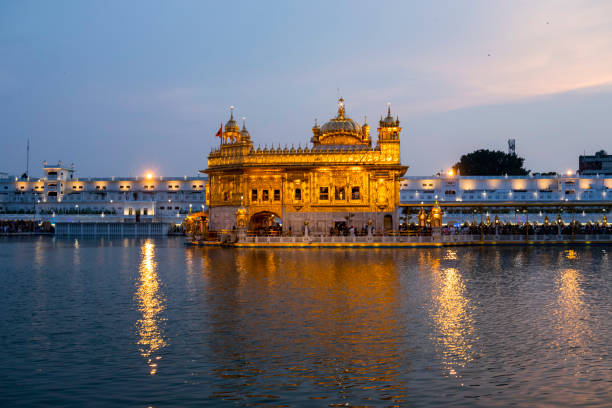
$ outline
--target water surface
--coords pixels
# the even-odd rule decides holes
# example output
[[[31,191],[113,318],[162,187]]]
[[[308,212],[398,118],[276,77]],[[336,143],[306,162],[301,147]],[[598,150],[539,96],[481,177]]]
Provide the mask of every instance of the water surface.
[[[509,247],[417,249],[237,249],[183,247],[183,239],[65,239],[41,238],[0,238],[0,404],[7,406],[51,405],[56,406],[400,406],[453,405],[476,406],[540,405],[557,406],[609,406],[612,396],[612,304],[610,247]]]

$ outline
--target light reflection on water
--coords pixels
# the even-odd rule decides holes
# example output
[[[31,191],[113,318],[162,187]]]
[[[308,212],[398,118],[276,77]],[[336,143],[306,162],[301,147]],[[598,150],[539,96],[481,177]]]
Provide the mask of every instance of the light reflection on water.
[[[436,284],[432,295],[435,301],[433,317],[438,333],[437,340],[441,345],[440,351],[443,363],[450,375],[457,376],[457,367],[463,367],[472,360],[472,347],[471,340],[474,332],[473,321],[470,309],[470,302],[466,295],[466,289],[459,269],[451,268],[433,269]]]
[[[211,338],[213,354],[219,359],[219,367],[213,371],[221,387],[210,395],[216,398],[251,398],[278,399],[278,395],[263,391],[272,389],[297,390],[310,386],[320,390],[306,399],[332,400],[340,394],[342,401],[348,401],[360,391],[379,397],[391,404],[405,402],[405,390],[398,378],[400,374],[409,372],[408,350],[399,340],[403,329],[398,323],[398,276],[391,259],[378,257],[375,253],[355,257],[350,253],[337,252],[335,258],[324,252],[296,251],[290,255],[272,251],[248,251],[235,252],[235,272],[212,251],[201,253],[215,269],[207,276],[211,287],[209,295],[224,305],[218,316],[213,315],[215,330]]]
[[[155,245],[152,240],[146,240],[141,247],[141,261],[139,269],[139,277],[136,296],[141,317],[136,323],[139,336],[138,344],[140,348],[141,355],[146,359],[149,366],[151,376],[157,373],[158,364],[161,357],[159,354],[160,349],[167,346],[161,327],[165,320],[161,315],[165,308],[165,300],[159,289],[160,285],[157,270],[157,263],[155,260]]]
[[[557,327],[561,334],[560,338],[564,340],[570,350],[577,350],[581,354],[585,352],[585,347],[589,347],[589,341],[591,336],[590,323],[590,317],[586,306],[583,300],[584,296],[584,292],[581,286],[581,275],[579,270],[567,268],[561,271],[556,284],[558,292]]]

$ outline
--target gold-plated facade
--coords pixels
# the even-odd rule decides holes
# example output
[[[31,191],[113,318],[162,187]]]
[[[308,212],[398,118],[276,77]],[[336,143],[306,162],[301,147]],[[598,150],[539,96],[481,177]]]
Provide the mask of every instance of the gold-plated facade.
[[[209,209],[211,230],[231,229],[236,227],[238,209],[245,209],[249,229],[258,228],[257,220],[273,218],[279,220],[285,232],[300,232],[307,220],[311,232],[326,232],[338,222],[350,223],[360,228],[371,218],[376,229],[396,229],[398,224],[396,210],[400,200],[400,179],[408,168],[400,163],[400,121],[392,116],[389,108],[387,117],[379,122],[377,143],[373,148],[368,123],[360,125],[346,116],[344,100],[340,97],[337,116],[320,127],[315,122],[311,147],[255,148],[245,125],[239,130],[232,114],[222,133],[220,148],[212,151],[208,158],[208,168],[203,171],[209,175],[206,198]]]

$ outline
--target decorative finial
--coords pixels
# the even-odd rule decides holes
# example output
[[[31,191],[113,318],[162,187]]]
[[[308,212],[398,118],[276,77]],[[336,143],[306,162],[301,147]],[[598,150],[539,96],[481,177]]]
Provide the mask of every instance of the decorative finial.
[[[314,126],[317,127],[318,127],[318,121],[316,117],[314,121],[315,121],[315,122]]]
[[[364,125],[367,125],[367,115],[364,115]]]
[[[389,102],[387,103],[388,107],[388,116],[391,117],[390,108],[391,103]]]
[[[231,119],[233,119],[233,115],[234,107],[232,104],[230,107],[231,115]]]
[[[344,118],[345,108],[344,103],[344,99],[341,97],[340,96],[338,103],[338,118]]]
[[[246,118],[247,117],[242,117],[243,123],[242,130],[246,130],[246,124],[245,126]]]

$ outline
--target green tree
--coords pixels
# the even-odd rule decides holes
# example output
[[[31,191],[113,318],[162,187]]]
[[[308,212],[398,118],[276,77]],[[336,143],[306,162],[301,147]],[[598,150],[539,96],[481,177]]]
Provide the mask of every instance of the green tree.
[[[493,151],[485,149],[481,149],[461,156],[460,161],[453,166],[455,173],[459,171],[461,175],[472,176],[519,175],[528,175],[530,171],[523,168],[524,158],[519,157],[515,154],[510,154],[499,151]]]

